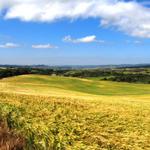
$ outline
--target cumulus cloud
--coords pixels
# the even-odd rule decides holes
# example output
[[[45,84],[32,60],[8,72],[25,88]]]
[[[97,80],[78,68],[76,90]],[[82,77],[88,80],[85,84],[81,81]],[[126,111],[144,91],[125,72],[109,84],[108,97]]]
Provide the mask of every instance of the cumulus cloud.
[[[57,48],[59,47],[49,44],[35,44],[37,45],[32,45],[32,48],[37,49],[52,49]]]
[[[129,44],[142,44],[142,41],[138,40],[127,40],[126,43]]]
[[[63,39],[64,42],[68,42],[77,43],[91,43],[95,42],[104,43],[104,41],[102,40],[97,40],[95,35],[92,35],[80,38],[75,39],[73,38],[69,35],[67,37],[66,35]]]
[[[15,48],[19,47],[19,44],[13,43],[6,43],[4,44],[0,44],[0,48]]]
[[[134,43],[137,44],[141,44],[142,42],[138,40],[135,40]]]
[[[0,0],[0,9],[2,13],[4,9],[5,10],[3,15],[5,19],[12,19],[17,18],[24,21],[30,21],[51,22],[56,21],[56,20],[64,18],[73,19],[84,18],[82,19],[91,18],[99,18],[101,23],[101,26],[107,26],[105,27],[113,26],[117,29],[126,33],[133,36],[146,38],[150,38],[150,8],[146,7],[142,4],[138,3],[135,1],[131,1],[127,2],[122,0],[12,0]]]

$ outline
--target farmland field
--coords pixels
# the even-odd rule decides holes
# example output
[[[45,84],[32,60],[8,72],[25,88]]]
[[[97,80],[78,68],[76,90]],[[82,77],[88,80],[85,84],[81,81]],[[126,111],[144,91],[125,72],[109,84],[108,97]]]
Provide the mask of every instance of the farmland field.
[[[150,84],[136,84],[107,81],[101,81],[90,79],[76,78],[55,76],[33,75],[23,75],[21,76],[11,77],[0,80],[0,119],[7,123],[9,128],[10,128],[24,137],[26,141],[25,149],[30,150],[34,149],[39,150],[122,150],[150,150]]]

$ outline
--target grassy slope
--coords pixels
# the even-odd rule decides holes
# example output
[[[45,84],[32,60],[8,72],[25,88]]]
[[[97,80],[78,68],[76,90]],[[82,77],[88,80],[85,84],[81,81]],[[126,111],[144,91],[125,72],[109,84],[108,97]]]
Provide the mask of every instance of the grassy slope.
[[[25,136],[27,140],[27,146],[37,149],[59,149],[78,150],[83,149],[90,150],[109,149],[118,150],[122,149],[139,150],[150,150],[150,120],[148,116],[150,115],[150,85],[140,84],[116,83],[115,82],[95,81],[84,79],[71,78],[42,76],[34,75],[23,75],[25,76],[20,76],[1,80],[0,85],[0,113],[2,118],[6,118],[9,126],[14,128]],[[38,95],[40,96],[33,96]]]
[[[98,95],[111,95],[109,96],[118,95],[137,95],[150,94],[150,85],[142,84],[134,84],[124,83],[100,81],[96,81],[85,79],[72,78],[62,77],[52,77],[36,75],[22,75],[24,76],[20,76],[11,78],[3,79],[1,83],[1,84],[4,88],[5,91],[23,92],[29,94],[29,93],[34,94],[44,94],[49,95],[53,93],[50,93],[56,91],[56,95],[59,93],[68,92],[73,94],[73,93],[81,95],[85,94]]]

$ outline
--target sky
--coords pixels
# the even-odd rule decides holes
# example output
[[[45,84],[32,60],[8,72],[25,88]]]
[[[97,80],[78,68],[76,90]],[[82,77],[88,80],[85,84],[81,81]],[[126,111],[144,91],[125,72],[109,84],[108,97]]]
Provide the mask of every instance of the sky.
[[[117,64],[129,64],[150,63],[150,0],[73,0],[0,0],[0,64],[7,64],[30,65],[34,64],[59,65],[94,65]]]

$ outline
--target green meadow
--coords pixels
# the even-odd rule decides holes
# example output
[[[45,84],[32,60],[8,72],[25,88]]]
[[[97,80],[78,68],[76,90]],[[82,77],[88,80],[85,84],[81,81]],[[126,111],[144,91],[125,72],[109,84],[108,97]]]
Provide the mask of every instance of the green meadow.
[[[0,80],[0,118],[8,124],[8,127],[25,138],[26,142],[25,150],[94,150],[150,150],[150,84],[138,84],[107,81],[101,81],[94,79],[87,79],[55,76],[33,75],[23,75],[21,76],[7,78]]]

